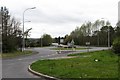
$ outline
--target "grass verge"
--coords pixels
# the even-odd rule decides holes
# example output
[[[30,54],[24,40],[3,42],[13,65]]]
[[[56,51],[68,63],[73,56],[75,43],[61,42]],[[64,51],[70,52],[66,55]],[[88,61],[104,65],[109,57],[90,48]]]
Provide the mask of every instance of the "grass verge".
[[[32,69],[38,72],[49,75],[50,76],[52,76],[58,78],[118,78],[118,63],[120,63],[119,59],[120,58],[111,51],[95,51],[97,52],[83,53],[82,54],[83,55],[90,55],[90,57],[81,57],[81,54],[81,53],[73,56],[79,56],[76,58],[66,59],[50,60],[40,60],[36,62],[31,65],[31,69]],[[97,60],[99,61],[94,61]]]
[[[4,53],[0,54],[0,59],[2,56],[3,60],[5,58],[12,58],[24,55],[30,55],[34,52],[30,51],[19,52],[21,51],[16,51],[12,53]]]

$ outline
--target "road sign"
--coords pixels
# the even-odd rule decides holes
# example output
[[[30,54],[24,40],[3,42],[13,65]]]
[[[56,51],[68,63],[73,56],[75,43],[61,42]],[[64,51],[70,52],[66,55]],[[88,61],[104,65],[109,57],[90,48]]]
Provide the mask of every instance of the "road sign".
[[[86,42],[86,45],[90,45],[90,42]]]

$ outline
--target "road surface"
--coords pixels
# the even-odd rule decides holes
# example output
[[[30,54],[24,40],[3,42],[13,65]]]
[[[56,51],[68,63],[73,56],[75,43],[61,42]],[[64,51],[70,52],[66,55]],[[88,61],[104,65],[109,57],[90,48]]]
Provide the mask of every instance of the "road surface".
[[[40,78],[40,80],[42,79],[43,80],[41,77],[31,74],[33,73],[28,72],[28,68],[29,64],[30,64],[34,61],[41,59],[48,59],[52,58],[63,57],[67,56],[68,53],[65,53],[57,54],[55,50],[51,50],[48,48],[34,48],[31,50],[36,51],[40,53],[29,56],[23,56],[11,59],[3,59],[2,62],[2,77],[5,78]],[[89,50],[92,51],[100,50],[107,49],[109,49],[104,47],[99,47],[95,48],[97,47],[91,47],[93,48]],[[75,51],[78,52],[85,52],[88,50],[77,50],[79,51]]]

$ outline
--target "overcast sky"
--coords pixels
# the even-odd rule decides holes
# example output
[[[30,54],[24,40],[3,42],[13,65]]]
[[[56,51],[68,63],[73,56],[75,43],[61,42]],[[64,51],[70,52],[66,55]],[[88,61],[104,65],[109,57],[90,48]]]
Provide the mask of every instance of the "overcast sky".
[[[33,10],[29,10],[25,12],[25,21],[32,21],[30,22],[26,22],[25,25],[25,29],[32,28],[31,35],[30,37],[35,38],[39,38],[45,33],[49,34],[53,37],[64,36],[67,34],[68,34],[76,28],[76,26],[80,26],[85,22],[89,21],[93,22],[98,19],[104,18],[105,20],[109,20],[114,27],[118,20],[118,4],[119,0],[0,0],[0,6],[6,6],[9,10],[11,15],[18,19],[22,23],[22,19],[23,11],[28,8],[35,7],[37,8]],[[22,29],[22,24],[21,26]]]

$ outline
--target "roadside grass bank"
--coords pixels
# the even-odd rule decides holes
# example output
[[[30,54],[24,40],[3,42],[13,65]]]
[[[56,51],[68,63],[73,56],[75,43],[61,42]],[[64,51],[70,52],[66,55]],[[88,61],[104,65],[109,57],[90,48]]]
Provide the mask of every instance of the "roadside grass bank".
[[[6,59],[7,58],[14,58],[19,56],[30,55],[34,54],[34,52],[30,51],[22,51],[24,52],[18,51],[16,51],[12,53],[2,53],[0,54],[0,58]]]
[[[63,59],[47,60],[41,60],[37,61],[31,65],[31,69],[40,73],[51,76],[58,78],[116,78],[120,77],[120,75],[118,75],[119,71],[120,60],[119,62],[119,60],[120,56],[118,56],[111,51],[107,50],[103,51],[98,51],[86,53],[74,54],[68,55],[71,56],[78,56],[75,58]],[[90,57],[82,57],[83,55],[85,56],[90,55]]]

